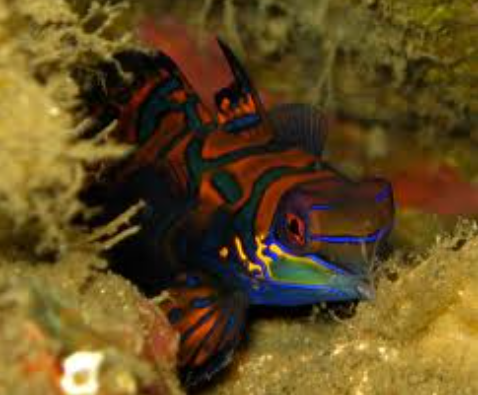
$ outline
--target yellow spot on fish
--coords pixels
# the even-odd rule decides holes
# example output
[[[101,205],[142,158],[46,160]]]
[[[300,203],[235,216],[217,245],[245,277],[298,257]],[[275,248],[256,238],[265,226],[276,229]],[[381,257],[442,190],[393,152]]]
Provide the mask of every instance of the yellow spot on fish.
[[[222,247],[219,251],[219,255],[221,258],[226,259],[228,257],[229,253],[229,252],[228,248],[224,246],[225,247]]]
[[[271,252],[272,252],[280,256],[284,254],[282,250],[278,245],[273,243],[274,244],[271,244],[269,248]]]
[[[258,258],[268,266],[271,262],[272,264],[272,258],[269,257],[264,254],[264,251],[267,247],[265,243],[263,243],[262,238],[258,236],[255,237],[257,246],[256,254]]]

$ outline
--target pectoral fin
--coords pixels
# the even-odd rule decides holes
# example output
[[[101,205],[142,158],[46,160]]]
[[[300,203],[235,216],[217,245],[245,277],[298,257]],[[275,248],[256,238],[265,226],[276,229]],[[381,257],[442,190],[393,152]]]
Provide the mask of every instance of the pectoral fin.
[[[189,273],[182,274],[168,290],[169,297],[160,302],[160,306],[166,313],[171,324],[180,334],[180,346],[178,362],[183,382],[188,386],[192,386],[199,382],[207,380],[217,371],[224,367],[229,361],[243,334],[247,304],[247,298],[243,292],[234,289],[230,289],[202,274]]]

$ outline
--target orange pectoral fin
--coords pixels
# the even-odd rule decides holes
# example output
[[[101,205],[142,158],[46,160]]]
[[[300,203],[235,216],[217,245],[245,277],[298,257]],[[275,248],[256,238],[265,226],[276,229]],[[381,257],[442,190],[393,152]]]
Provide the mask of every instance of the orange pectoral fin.
[[[181,337],[178,362],[184,382],[188,387],[208,379],[228,363],[242,336],[245,320],[245,314],[247,306],[247,299],[244,293],[235,289],[229,289],[223,285],[218,285],[206,276],[199,274],[186,274],[180,276],[173,286],[167,290],[169,297],[160,303],[160,307],[165,311],[172,326],[179,332]]]

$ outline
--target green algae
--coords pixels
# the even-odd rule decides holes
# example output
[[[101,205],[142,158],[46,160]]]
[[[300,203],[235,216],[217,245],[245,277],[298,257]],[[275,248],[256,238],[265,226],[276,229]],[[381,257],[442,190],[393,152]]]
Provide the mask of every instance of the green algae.
[[[70,75],[73,67],[86,68],[98,59],[125,45],[123,40],[118,40],[114,43],[81,29],[81,18],[75,14],[61,1],[57,1],[54,6],[41,1],[20,1],[2,4],[3,20],[0,35],[3,44],[0,51],[0,105],[2,112],[0,119],[0,163],[2,170],[0,181],[0,221],[3,229],[13,229],[6,235],[23,234],[20,238],[31,241],[29,250],[46,251],[60,253],[66,250],[69,244],[67,238],[70,220],[82,209],[77,195],[85,178],[84,165],[99,158],[117,155],[120,151],[113,147],[99,147],[89,142],[75,141],[76,133],[75,117],[71,111],[77,104],[78,87]]]

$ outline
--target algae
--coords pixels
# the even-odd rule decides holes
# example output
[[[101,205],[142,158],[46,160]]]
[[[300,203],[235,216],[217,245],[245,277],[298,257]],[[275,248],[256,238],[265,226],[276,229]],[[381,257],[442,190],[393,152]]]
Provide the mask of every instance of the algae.
[[[123,41],[113,43],[91,33],[87,34],[81,29],[80,20],[61,0],[54,5],[40,1],[17,1],[10,3],[2,3],[2,26],[0,33],[2,44],[0,51],[0,112],[0,164],[2,168],[2,176],[0,180],[0,228],[14,232],[2,232],[2,236],[17,233],[32,243],[29,249],[32,254],[35,249],[61,252],[67,248],[68,223],[82,208],[77,196],[85,176],[84,165],[99,158],[118,154],[119,150],[112,147],[99,147],[89,142],[75,141],[75,119],[71,111],[77,101],[78,88],[71,76],[71,67],[86,68],[95,58],[106,57],[115,49],[124,45]]]
[[[55,265],[32,266],[30,262],[0,262],[0,311],[3,318],[0,323],[0,351],[2,358],[0,373],[0,392],[7,394],[72,394],[76,393],[135,394],[147,391],[152,394],[180,394],[173,371],[175,352],[174,336],[167,325],[151,324],[157,314],[153,309],[147,311],[144,300],[132,286],[117,276],[93,270],[84,263],[92,261],[92,255],[84,251],[71,254],[63,259],[61,268]],[[154,362],[143,354],[151,351],[149,342],[151,337],[167,336],[171,347],[156,351],[157,358]],[[69,362],[75,359],[89,362],[77,373],[69,373],[67,367]],[[96,367],[91,358],[99,358],[101,366]],[[82,385],[80,375],[89,377]],[[86,389],[92,386],[98,390],[93,392]]]

